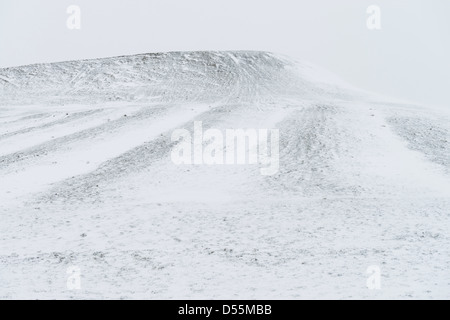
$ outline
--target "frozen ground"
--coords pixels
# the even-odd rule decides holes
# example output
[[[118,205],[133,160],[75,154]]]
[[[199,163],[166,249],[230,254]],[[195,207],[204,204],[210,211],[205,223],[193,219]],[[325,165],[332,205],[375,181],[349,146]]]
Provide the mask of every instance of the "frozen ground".
[[[0,298],[124,298],[128,299],[187,298],[266,298],[450,298],[450,112],[392,101],[352,88],[314,67],[268,53],[254,52],[200,52],[155,54],[0,69]],[[280,172],[274,176],[261,176],[258,166],[175,166],[170,159],[171,133],[178,128],[192,129],[194,121],[200,120],[209,128],[279,128],[281,139]],[[66,269],[74,265],[81,269],[81,291],[68,291]],[[381,267],[381,290],[368,290],[366,269],[373,265]]]

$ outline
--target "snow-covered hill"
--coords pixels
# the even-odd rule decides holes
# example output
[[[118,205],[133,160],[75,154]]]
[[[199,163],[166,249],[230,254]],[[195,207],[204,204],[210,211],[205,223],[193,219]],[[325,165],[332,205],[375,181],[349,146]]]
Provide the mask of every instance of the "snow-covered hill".
[[[181,52],[55,63],[0,69],[0,298],[415,298],[449,298],[450,242],[449,230],[450,194],[450,112],[391,101],[353,88],[314,66],[266,52]],[[280,169],[275,176],[262,176],[256,166],[177,166],[170,160],[172,131],[179,128],[193,129],[194,121],[202,121],[204,126],[221,130],[237,128],[276,128],[280,130]],[[366,269],[372,265],[381,267],[382,290],[368,291]],[[74,266],[81,268],[82,290],[67,291],[67,268]]]
[[[255,94],[266,95],[284,93],[310,95],[316,93],[324,94],[326,92],[313,92],[316,85],[297,76],[298,66],[287,58],[263,52],[195,52],[189,53],[176,52],[172,53],[149,54],[92,60],[74,61],[49,64],[39,64],[0,70],[0,81],[1,103],[25,104],[48,103],[52,104],[73,103],[93,103],[110,101],[145,102],[157,100],[166,102],[179,101],[217,101],[225,97],[232,101],[253,100]],[[306,72],[312,67],[303,66]],[[252,88],[252,92],[241,92]]]

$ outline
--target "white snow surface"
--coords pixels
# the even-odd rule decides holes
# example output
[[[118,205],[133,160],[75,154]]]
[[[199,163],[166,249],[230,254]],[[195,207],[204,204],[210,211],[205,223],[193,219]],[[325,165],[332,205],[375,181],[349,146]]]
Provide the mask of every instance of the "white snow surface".
[[[292,61],[287,57],[265,52],[175,52],[25,66],[0,70],[0,299],[295,299],[429,299],[450,299],[450,115],[448,111],[397,102],[358,90],[308,64]],[[180,127],[192,130],[194,121],[203,121],[204,126],[222,129],[255,128],[278,128],[280,132],[280,171],[275,176],[261,176],[258,166],[176,166],[171,160],[171,133]],[[366,285],[368,267],[374,265],[381,269],[381,290],[369,290]],[[81,269],[81,290],[68,290],[66,269],[74,265]]]

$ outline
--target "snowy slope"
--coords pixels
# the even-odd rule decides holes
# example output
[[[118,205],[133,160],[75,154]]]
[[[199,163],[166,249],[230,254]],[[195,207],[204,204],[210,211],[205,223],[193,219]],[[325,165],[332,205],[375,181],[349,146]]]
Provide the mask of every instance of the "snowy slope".
[[[450,193],[450,115],[448,111],[398,103],[352,88],[317,68],[282,56],[263,52],[180,52],[34,65],[0,70],[0,298],[391,298],[450,298],[450,240],[449,231]],[[170,158],[172,131],[179,128],[192,130],[194,121],[203,121],[204,126],[221,129],[236,128],[280,128],[280,170],[275,176],[262,176],[256,166],[175,166]],[[82,277],[82,290],[66,290],[67,267],[79,266]],[[368,290],[366,268],[378,265],[382,273],[382,290]]]
[[[295,64],[286,58],[267,53],[253,52],[216,52],[212,53],[204,52],[180,53],[146,54],[113,58],[34,65],[3,69],[0,75],[1,104],[27,104],[46,103],[51,104],[104,102],[109,101],[145,102],[152,101],[215,101],[226,98],[232,101],[253,100],[255,94],[266,95],[283,92],[287,94],[312,93],[312,88],[305,84],[304,80],[297,77]],[[239,93],[244,89],[253,91],[244,91],[240,97]],[[303,68],[308,71],[306,64]],[[254,90],[258,84],[258,91]]]

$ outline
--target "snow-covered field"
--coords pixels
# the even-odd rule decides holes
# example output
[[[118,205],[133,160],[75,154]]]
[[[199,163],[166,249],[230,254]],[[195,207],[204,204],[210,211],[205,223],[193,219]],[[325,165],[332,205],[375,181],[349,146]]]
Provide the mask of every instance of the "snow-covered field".
[[[196,52],[155,54],[27,66],[0,70],[0,299],[89,298],[271,299],[324,298],[450,298],[450,114],[448,110],[412,105],[376,96],[351,87],[315,67],[273,54],[260,52]],[[194,121],[202,121],[205,126],[219,129],[248,128],[278,128],[280,132],[280,170],[275,176],[262,176],[257,166],[177,166],[171,161],[172,131],[181,128],[192,130]],[[81,270],[81,290],[68,290],[66,269],[76,266]],[[381,269],[381,290],[369,290],[366,285],[370,265]]]

